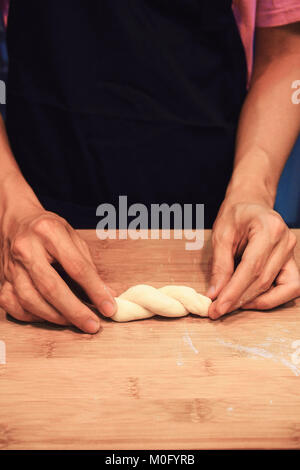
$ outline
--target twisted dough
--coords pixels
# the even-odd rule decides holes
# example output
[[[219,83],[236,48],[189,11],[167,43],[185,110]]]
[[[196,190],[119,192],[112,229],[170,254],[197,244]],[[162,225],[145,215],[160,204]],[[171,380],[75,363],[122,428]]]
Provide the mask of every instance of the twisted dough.
[[[204,317],[208,317],[208,308],[211,303],[211,299],[196,292],[193,288],[184,286],[167,286],[157,289],[148,285],[137,285],[130,288],[120,295],[116,300],[118,307],[117,313],[111,318],[118,322],[124,322],[148,318],[157,315],[169,317],[181,317],[191,313]]]

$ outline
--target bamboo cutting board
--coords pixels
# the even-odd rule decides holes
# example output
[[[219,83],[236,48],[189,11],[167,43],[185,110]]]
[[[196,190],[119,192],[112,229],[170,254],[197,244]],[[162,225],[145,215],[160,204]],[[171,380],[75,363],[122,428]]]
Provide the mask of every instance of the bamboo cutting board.
[[[177,319],[156,318],[124,324],[103,320],[103,329],[96,335],[84,334],[75,329],[48,326],[26,325],[6,319],[4,313],[0,313],[0,340],[6,344],[6,364],[0,364],[0,449],[196,449],[257,448],[300,448],[300,362],[295,341],[300,340],[300,301],[298,299],[268,312],[245,311],[229,315],[218,321],[189,316]],[[206,231],[204,248],[199,251],[188,251],[184,249],[185,240],[116,240],[98,241],[94,231],[80,231],[89,243],[100,273],[104,280],[119,293],[134,284],[147,283],[157,287],[167,284],[189,285],[204,293],[207,285],[211,252],[209,239],[211,231]],[[299,243],[295,254],[300,265]],[[300,230],[294,231],[300,240]]]

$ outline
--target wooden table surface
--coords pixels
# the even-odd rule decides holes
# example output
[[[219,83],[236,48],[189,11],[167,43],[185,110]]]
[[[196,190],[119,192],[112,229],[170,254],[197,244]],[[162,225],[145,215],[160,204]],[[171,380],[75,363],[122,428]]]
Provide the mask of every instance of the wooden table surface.
[[[95,335],[84,334],[74,329],[21,324],[5,318],[4,312],[0,312],[0,340],[6,344],[6,364],[0,364],[0,449],[173,449],[250,448],[300,448],[300,361],[295,342],[300,339],[300,298],[268,312],[246,311],[229,315],[218,321],[189,316],[178,319],[155,318],[124,324],[103,320],[103,330]],[[206,231],[204,249],[197,251],[185,251],[185,240],[98,240],[94,231],[81,231],[82,236],[89,241],[93,255],[103,279],[119,293],[135,283],[147,283],[157,287],[167,284],[179,284],[193,286],[203,293],[207,285],[211,254],[210,231]],[[297,261],[300,265],[299,243],[296,249]],[[300,241],[300,229],[295,231]]]

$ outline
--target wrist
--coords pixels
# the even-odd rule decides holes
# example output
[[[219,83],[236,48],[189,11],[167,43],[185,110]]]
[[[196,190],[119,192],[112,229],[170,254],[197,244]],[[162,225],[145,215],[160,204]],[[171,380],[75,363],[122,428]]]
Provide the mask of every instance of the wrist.
[[[268,178],[264,178],[260,175],[254,174],[246,174],[233,172],[233,174],[227,188],[225,199],[234,202],[248,202],[262,204],[272,208],[274,207],[276,195],[276,188],[269,183]]]
[[[273,161],[269,153],[258,146],[252,146],[245,149],[238,148],[236,152],[233,172],[227,189],[226,196],[231,198],[246,202],[249,201],[267,205],[268,207],[273,208],[275,202],[278,183],[282,169],[280,165]]]
[[[228,186],[226,191],[225,200],[229,200],[233,202],[248,202],[266,205],[271,208],[273,208],[275,203],[276,192],[269,189],[267,185],[263,183],[256,180],[251,180],[251,178],[245,177],[246,178],[231,179]]]
[[[0,190],[0,218],[2,231],[6,227],[6,229],[19,220],[23,219],[28,214],[39,211],[44,209],[33,191],[20,172],[12,171],[1,179]]]

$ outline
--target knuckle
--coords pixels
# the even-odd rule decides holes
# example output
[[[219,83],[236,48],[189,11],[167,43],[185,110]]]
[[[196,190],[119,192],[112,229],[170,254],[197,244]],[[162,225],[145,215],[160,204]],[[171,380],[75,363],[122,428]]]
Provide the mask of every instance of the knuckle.
[[[51,299],[55,297],[57,289],[57,282],[49,276],[46,280],[39,285],[39,290],[42,295],[43,296],[47,299]]]
[[[77,258],[79,259],[74,259],[71,261],[70,262],[70,272],[71,276],[74,276],[74,278],[81,278],[85,276],[87,272],[88,268],[87,261],[83,260],[85,259]]]
[[[30,271],[32,276],[36,279],[39,279],[47,277],[44,272],[45,271],[44,266],[39,260],[34,260],[31,265]]]
[[[259,283],[259,284],[258,288],[260,293],[266,292],[270,288],[272,284],[272,280],[268,278],[262,278]]]
[[[27,236],[23,235],[20,235],[16,236],[12,243],[11,248],[11,252],[14,258],[26,260],[29,256],[29,252],[28,241]]]
[[[228,272],[228,268],[227,270],[226,265],[223,265],[218,262],[214,262],[216,263],[213,263],[211,272],[211,276],[215,277],[221,274],[226,274]]]
[[[278,213],[274,213],[270,215],[269,222],[270,227],[271,231],[271,237],[275,240],[277,240],[281,238],[286,231],[287,227],[285,223]]]
[[[216,228],[212,235],[212,242],[213,246],[220,244],[227,245],[231,245],[233,242],[233,231],[229,228],[224,229]]]
[[[85,324],[87,320],[91,318],[92,315],[84,312],[85,311],[79,310],[74,310],[76,311],[72,312],[72,316],[69,318],[70,322],[71,322],[78,327],[78,328],[83,329]]]
[[[39,218],[35,220],[32,224],[32,228],[33,232],[39,235],[45,236],[46,235],[50,232],[54,231],[60,223],[60,222],[53,217],[47,215]]]
[[[33,301],[31,293],[27,290],[26,289],[22,289],[18,294],[18,299],[22,306],[26,307],[26,310],[30,310],[33,305]]]
[[[264,263],[262,259],[260,258],[254,259],[248,256],[249,257],[244,257],[243,261],[248,265],[250,271],[253,278],[254,279],[258,279],[261,275],[263,269]]]

